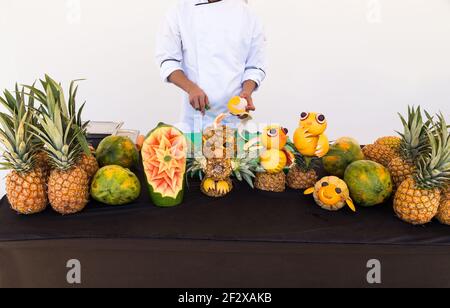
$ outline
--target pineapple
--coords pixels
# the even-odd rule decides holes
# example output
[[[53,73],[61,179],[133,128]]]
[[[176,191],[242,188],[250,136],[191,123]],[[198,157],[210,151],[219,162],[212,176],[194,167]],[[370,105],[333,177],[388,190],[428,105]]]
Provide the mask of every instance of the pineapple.
[[[391,174],[392,179],[394,184],[394,189],[398,188],[403,182],[414,174],[415,170],[416,170],[413,162],[409,160],[405,160],[401,157],[395,157],[389,164],[388,168]]]
[[[207,160],[206,167],[204,170],[206,176],[202,183],[201,187],[201,191],[206,195],[212,197],[222,197],[228,194],[233,188],[232,182],[230,178],[232,172],[232,168],[231,159],[217,158],[212,158]]]
[[[0,163],[3,170],[13,170],[7,175],[6,182],[6,187],[7,197],[11,208],[20,214],[33,214],[41,212],[46,209],[48,202],[46,188],[46,179],[42,171],[37,165],[37,160],[35,142],[34,138],[27,128],[27,126],[32,120],[33,116],[31,112],[25,110],[24,99],[24,93],[18,93],[16,85],[16,90],[17,98],[13,97],[10,92],[5,91],[6,100],[0,97],[0,102],[9,110],[12,115],[0,113],[0,140],[5,148],[3,155],[3,162]]]
[[[53,209],[57,212],[64,215],[76,213],[82,211],[88,203],[89,193],[89,178],[87,173],[77,164],[82,154],[90,155],[90,151],[85,136],[85,126],[81,125],[80,115],[83,107],[77,112],[75,109],[75,101],[76,88],[74,91],[72,82],[70,89],[69,103],[67,107],[61,86],[47,76],[45,81],[42,82],[45,89],[46,93],[41,92],[35,88],[31,88],[34,94],[42,104],[39,122],[39,126],[32,125],[33,132],[36,137],[40,139],[49,158],[52,169],[48,182],[48,198]]]
[[[42,150],[40,150],[36,152],[35,157],[36,166],[41,169],[42,173],[47,181],[50,174],[51,169],[50,162],[48,158],[48,156],[46,152]]]
[[[401,114],[400,117],[404,127],[404,132],[400,134],[401,140],[399,156],[395,158],[389,163],[388,168],[391,174],[395,187],[399,187],[407,178],[413,175],[416,169],[414,162],[418,160],[423,155],[429,153],[429,144],[427,136],[427,131],[431,123],[430,117],[427,113],[429,120],[426,122],[423,121],[422,112],[420,108],[412,108],[408,107],[408,117],[407,121]]]
[[[93,154],[89,154],[89,155],[83,152],[79,157],[76,165],[87,173],[89,179],[92,179],[99,169],[99,165],[94,155]]]
[[[441,200],[441,190],[449,185],[450,181],[450,139],[447,126],[444,117],[440,114],[439,121],[436,125],[436,129],[427,133],[431,147],[431,152],[426,155],[420,157],[416,162],[416,171],[414,175],[406,179],[399,187],[395,195],[394,202],[394,209],[398,217],[403,220],[412,224],[419,225],[425,224],[431,221],[437,215]]]
[[[443,224],[450,225],[450,186],[447,186],[442,192],[441,197],[441,201],[437,216],[435,217]]]
[[[35,96],[42,104],[47,113],[52,111],[52,104],[56,103],[59,107],[65,119],[73,119],[73,125],[82,132],[76,136],[83,150],[77,159],[77,166],[85,171],[90,179],[95,175],[99,168],[98,162],[93,154],[93,152],[89,147],[86,137],[86,128],[89,122],[82,123],[81,115],[84,108],[84,104],[77,111],[76,104],[76,97],[78,90],[78,86],[74,85],[76,81],[72,81],[70,84],[68,101],[66,102],[64,95],[64,92],[60,84],[55,81],[50,76],[46,75],[44,80],[41,80],[41,84],[45,90],[45,93],[31,86],[31,90]]]
[[[45,114],[41,120],[42,129],[33,126],[35,135],[42,140],[45,145],[45,150],[49,156],[53,169],[50,174],[48,185],[48,195],[51,206],[57,212],[64,215],[76,213],[84,209],[88,201],[89,191],[89,179],[87,173],[75,164],[81,152],[81,147],[76,141],[76,134],[81,133],[81,131],[74,132],[71,120],[64,124],[64,120],[58,105],[54,105],[54,113],[51,118]]]
[[[399,155],[390,147],[386,145],[380,144],[371,144],[364,147],[363,151],[365,158],[369,160],[374,161],[386,167],[388,167],[389,163],[395,158]]]
[[[233,173],[231,159],[235,157],[236,145],[235,131],[220,124],[223,119],[223,115],[219,115],[214,122],[214,125],[205,129],[202,136],[203,142],[202,150],[206,160],[205,168],[202,170],[205,174],[205,178],[202,182],[201,187],[201,191],[206,195],[212,197],[222,197],[230,193],[233,188],[232,182],[230,178]]]
[[[285,191],[286,183],[286,176],[284,172],[274,173],[261,172],[256,174],[255,182],[254,186],[258,189],[263,191],[278,192],[283,192]]]
[[[316,172],[312,167],[310,162],[301,154],[295,154],[295,164],[291,167],[287,176],[287,186],[293,189],[304,190],[314,186],[318,180],[318,176]]]
[[[205,172],[208,176],[213,178],[219,180],[225,179],[231,176],[233,170],[232,169],[231,159],[216,158],[212,158],[207,160],[206,169],[205,167]]]
[[[397,136],[388,136],[386,137],[382,137],[376,140],[374,144],[377,145],[381,145],[386,146],[393,150],[395,153],[399,153],[401,144],[401,138]]]

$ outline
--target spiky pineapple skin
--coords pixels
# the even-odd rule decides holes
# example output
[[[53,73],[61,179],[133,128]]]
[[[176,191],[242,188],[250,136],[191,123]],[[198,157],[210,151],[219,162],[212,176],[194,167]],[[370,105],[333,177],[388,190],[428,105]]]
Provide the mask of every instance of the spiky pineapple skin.
[[[49,176],[50,175],[51,169],[50,161],[49,161],[47,153],[43,151],[38,151],[37,153],[36,151],[35,157],[36,167],[41,169],[44,177],[47,181]]]
[[[264,172],[262,173],[257,173],[256,176],[254,186],[258,189],[263,191],[276,192],[284,192],[286,188],[286,176],[284,172],[274,173],[270,173]]]
[[[394,187],[397,188],[402,184],[405,180],[413,175],[415,171],[415,167],[413,163],[404,159],[400,157],[395,157],[397,158],[392,159],[388,167],[389,170],[394,183]]]
[[[395,158],[399,155],[398,154],[388,146],[379,144],[370,144],[372,145],[368,145],[363,148],[363,152],[366,159],[377,162],[386,167],[388,167],[390,162]]]
[[[294,165],[289,171],[286,179],[288,187],[293,189],[300,190],[307,189],[314,186],[318,180],[318,176],[315,170],[308,170],[306,171],[301,169],[298,165]]]
[[[44,211],[48,205],[46,180],[41,170],[39,168],[28,173],[23,174],[13,171],[9,173],[6,179],[6,187],[7,197],[10,205],[13,210],[20,214],[29,215],[38,213]]]
[[[441,197],[441,193],[439,189],[422,189],[418,188],[413,178],[407,178],[399,187],[395,195],[394,202],[394,210],[397,216],[404,221],[416,225],[421,225],[429,223],[436,215],[439,208]]]
[[[84,153],[82,153],[77,163],[77,166],[84,170],[88,176],[89,179],[93,179],[91,178],[96,174],[99,169],[99,165],[96,159],[93,155],[88,155]]]
[[[75,167],[66,171],[58,170],[54,170],[51,172],[48,184],[48,195],[51,206],[57,212],[63,215],[73,214],[82,211],[88,203],[89,193],[89,179],[85,171],[78,167]]]
[[[231,176],[232,172],[232,164],[230,159],[214,158],[207,160],[205,171],[206,176],[216,181],[225,180],[226,180]]]
[[[450,225],[450,186],[448,186],[444,191],[443,189],[441,196],[441,200],[437,216],[436,217],[440,223],[447,225]]]
[[[374,144],[387,146],[388,147],[392,149],[393,151],[398,153],[400,150],[402,140],[400,137],[396,136],[385,136],[387,137],[382,137],[377,139]]]

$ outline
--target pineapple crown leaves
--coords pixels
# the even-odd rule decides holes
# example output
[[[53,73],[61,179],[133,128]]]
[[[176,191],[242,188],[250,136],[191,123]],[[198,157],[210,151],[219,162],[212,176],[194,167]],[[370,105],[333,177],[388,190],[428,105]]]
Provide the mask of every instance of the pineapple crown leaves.
[[[251,152],[246,156],[239,157],[232,159],[232,163],[233,175],[238,181],[245,181],[250,187],[254,188],[253,180],[256,176],[256,173],[265,172],[264,168],[260,167],[259,158],[255,158],[251,156]]]
[[[88,143],[86,137],[88,122],[83,124],[82,119],[82,113],[86,104],[84,102],[78,110],[76,106],[76,98],[78,91],[78,87],[76,83],[84,79],[75,80],[70,83],[68,100],[66,100],[62,86],[49,76],[46,74],[44,79],[39,81],[40,82],[45,91],[38,90],[35,86],[28,86],[32,94],[41,104],[38,113],[46,115],[55,121],[61,121],[55,118],[57,107],[62,115],[61,122],[64,127],[70,126],[70,134],[76,136],[78,142],[85,154],[91,155]]]
[[[203,180],[204,171],[203,171],[206,165],[206,158],[201,153],[197,153],[194,157],[195,158],[190,158],[187,160],[187,164],[186,177],[187,179],[190,175],[190,178],[194,178],[197,177],[201,180]]]
[[[307,157],[301,154],[297,149],[295,145],[295,144],[290,141],[287,142],[286,148],[294,154],[295,160],[295,165],[299,167],[301,170],[306,172],[315,168],[319,166],[321,159],[317,157]]]
[[[419,187],[427,189],[442,188],[450,183],[450,137],[445,119],[443,115],[439,113],[438,120],[427,132],[427,136],[430,144],[430,153],[420,158],[416,163],[418,171],[415,176],[415,179]]]
[[[4,113],[0,113],[0,141],[3,145],[5,149],[3,156],[4,162],[0,163],[3,170],[9,169],[13,169],[20,172],[26,172],[30,170],[34,167],[34,161],[33,161],[35,150],[33,146],[33,137],[26,128],[27,121],[29,121],[30,116],[27,111],[22,118],[12,117]]]
[[[20,91],[17,83],[15,86],[14,96],[9,90],[4,90],[3,95],[4,93],[4,98],[0,96],[0,103],[6,108],[10,115],[22,119],[23,115],[29,110],[34,108],[34,98],[27,93],[25,93],[25,86]],[[27,104],[26,103],[26,96],[30,96]],[[29,115],[32,116],[32,114]]]
[[[62,170],[66,170],[73,167],[82,150],[81,145],[77,142],[78,135],[83,131],[79,130],[74,132],[73,127],[73,123],[74,119],[72,117],[66,124],[63,120],[63,116],[59,106],[56,106],[51,118],[48,114],[42,114],[39,122],[41,127],[31,125],[33,135],[40,139],[45,146],[45,150],[48,154],[52,165],[58,169]]]
[[[29,131],[27,125],[31,123],[34,119],[34,115],[31,111],[34,103],[34,99],[30,98],[27,106],[25,98],[25,87],[20,92],[17,83],[15,89],[15,96],[7,90],[4,91],[4,98],[0,96],[0,102],[7,110],[10,114],[0,113],[0,141],[3,145],[5,150],[2,155],[4,160],[1,164],[3,170],[8,169],[12,169],[21,172],[26,172],[32,169],[34,165],[34,155],[38,147],[35,148],[36,140]]]
[[[426,111],[422,112],[420,105],[416,108],[412,106],[408,106],[408,114],[406,119],[399,113],[400,118],[404,128],[404,132],[397,132],[402,139],[401,150],[401,154],[408,160],[415,161],[422,155],[426,155],[430,150],[427,134],[427,132],[432,125],[433,121],[433,117]],[[422,114],[424,113],[427,119],[425,122]]]

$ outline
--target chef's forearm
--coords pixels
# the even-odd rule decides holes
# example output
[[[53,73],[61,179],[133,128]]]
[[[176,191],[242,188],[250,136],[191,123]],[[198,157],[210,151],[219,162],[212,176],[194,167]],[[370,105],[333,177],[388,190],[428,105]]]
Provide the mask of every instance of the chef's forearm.
[[[250,95],[256,90],[257,86],[256,82],[252,80],[245,80],[242,86],[243,88],[243,92],[250,94]]]
[[[170,75],[168,79],[169,81],[186,92],[186,93],[190,93],[193,89],[197,87],[197,85],[187,78],[183,71],[179,70],[177,70]]]

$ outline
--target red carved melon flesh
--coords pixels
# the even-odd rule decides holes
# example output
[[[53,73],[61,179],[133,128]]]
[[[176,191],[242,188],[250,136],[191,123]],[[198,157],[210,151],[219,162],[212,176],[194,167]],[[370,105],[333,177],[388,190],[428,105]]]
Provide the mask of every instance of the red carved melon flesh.
[[[163,207],[169,207],[179,205],[183,200],[188,145],[185,137],[181,131],[172,126],[161,123],[152,131],[147,136],[142,147],[142,153],[143,165],[149,189],[151,199],[155,205]]]

